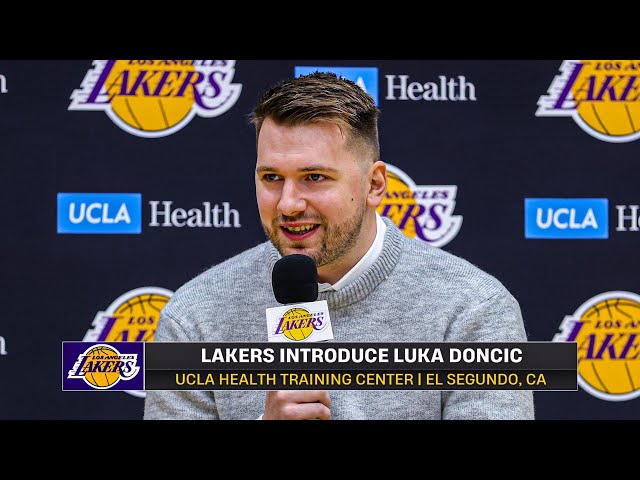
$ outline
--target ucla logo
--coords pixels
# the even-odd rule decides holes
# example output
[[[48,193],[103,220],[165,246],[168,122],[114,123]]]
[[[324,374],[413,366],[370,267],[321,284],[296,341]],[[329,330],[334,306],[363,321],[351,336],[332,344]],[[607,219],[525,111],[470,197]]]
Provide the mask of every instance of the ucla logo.
[[[436,247],[442,247],[451,241],[459,232],[462,222],[462,216],[453,214],[457,192],[457,185],[416,185],[408,175],[398,168],[386,163],[387,169],[388,184],[384,197],[377,210],[380,215],[390,218],[409,238],[417,238]]]
[[[104,111],[117,126],[130,134],[146,138],[156,138],[170,135],[182,129],[197,115],[207,118],[216,117],[226,112],[235,104],[241,93],[242,85],[232,83],[235,72],[235,60],[94,60],[92,69],[87,72],[80,88],[73,91],[68,111]]]
[[[295,77],[306,75],[318,71],[335,73],[337,75],[352,81],[358,85],[373,98],[375,105],[378,105],[378,68],[374,67],[341,67],[319,66],[296,66],[294,72]]]
[[[57,200],[57,232],[61,234],[140,234],[142,229],[142,199],[140,193],[58,193]]]
[[[83,339],[84,342],[150,342],[154,340],[155,334],[161,311],[174,293],[164,288],[149,286],[134,289],[127,292],[116,299],[103,311],[98,311],[91,325],[93,327],[87,331]],[[145,397],[145,391],[127,390],[126,392],[134,396]]]
[[[640,60],[565,60],[560,67],[561,74],[555,77],[548,90],[548,94],[538,98],[536,116],[543,117],[570,117],[587,133],[597,139],[613,143],[629,142],[640,138],[640,110],[638,106],[638,89],[640,66]]]
[[[576,342],[578,349],[578,384],[590,394],[603,400],[616,401],[629,400],[640,396],[640,356],[638,342],[640,335],[640,295],[623,291],[610,291],[595,296],[587,300],[571,315],[566,316],[560,326],[561,332],[554,336],[553,341]]]
[[[63,386],[63,390],[77,390],[90,389],[105,390],[109,389],[120,390],[133,387],[144,388],[143,373],[143,344],[132,344],[124,345],[125,349],[117,348],[111,344],[101,343],[97,344],[81,342],[63,342],[63,368],[73,359],[73,366],[68,369]],[[127,387],[120,383],[121,379],[126,383]],[[77,353],[79,348],[84,349]]]
[[[601,198],[525,198],[525,238],[536,239],[608,239],[608,200]]]

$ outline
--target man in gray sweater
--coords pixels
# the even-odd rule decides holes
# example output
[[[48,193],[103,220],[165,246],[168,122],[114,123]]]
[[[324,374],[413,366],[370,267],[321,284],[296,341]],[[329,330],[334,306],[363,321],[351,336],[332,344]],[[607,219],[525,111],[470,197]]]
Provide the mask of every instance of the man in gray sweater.
[[[256,130],[257,159],[255,181],[259,213],[268,241],[215,265],[178,289],[163,309],[155,336],[155,342],[266,342],[265,308],[276,306],[271,283],[273,266],[283,255],[302,254],[313,258],[317,267],[319,287],[318,300],[327,300],[335,342],[522,342],[527,340],[519,304],[498,280],[467,261],[421,241],[407,237],[391,220],[381,217],[376,210],[384,196],[387,183],[386,166],[380,159],[378,135],[378,110],[372,98],[355,83],[330,73],[317,72],[281,82],[265,93],[250,116]],[[265,390],[146,391],[144,419],[528,419],[534,419],[533,392],[526,390]]]

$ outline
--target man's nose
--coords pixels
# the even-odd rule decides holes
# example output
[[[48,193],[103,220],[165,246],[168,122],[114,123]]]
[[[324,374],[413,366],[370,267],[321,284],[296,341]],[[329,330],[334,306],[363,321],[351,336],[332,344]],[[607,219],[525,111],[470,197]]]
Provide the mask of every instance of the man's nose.
[[[280,199],[278,205],[278,210],[280,214],[287,216],[295,216],[305,211],[307,204],[305,197],[301,191],[293,180],[285,180],[283,186]]]

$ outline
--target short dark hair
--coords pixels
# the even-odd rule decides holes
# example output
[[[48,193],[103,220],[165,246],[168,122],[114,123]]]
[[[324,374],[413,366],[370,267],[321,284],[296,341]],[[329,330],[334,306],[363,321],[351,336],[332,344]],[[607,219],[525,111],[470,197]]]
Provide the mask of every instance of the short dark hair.
[[[378,131],[378,119],[380,112],[372,97],[356,83],[332,72],[323,72],[317,71],[309,74],[281,81],[264,93],[249,117],[256,129],[256,144],[264,119],[271,118],[276,124],[291,126],[318,123],[331,123],[337,125],[347,138],[347,147],[354,148],[362,146],[371,151],[373,163],[380,159],[380,153]]]

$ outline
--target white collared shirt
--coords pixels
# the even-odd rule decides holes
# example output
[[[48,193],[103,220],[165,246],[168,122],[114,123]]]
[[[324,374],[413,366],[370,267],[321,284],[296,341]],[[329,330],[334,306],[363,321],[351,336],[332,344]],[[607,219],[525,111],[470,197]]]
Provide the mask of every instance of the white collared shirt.
[[[345,287],[354,281],[358,276],[372,265],[379,255],[382,250],[385,233],[387,228],[380,215],[376,211],[376,235],[373,243],[365,254],[352,269],[347,272],[342,278],[332,285],[328,283],[319,283],[319,292],[323,292],[333,290],[338,290]]]

